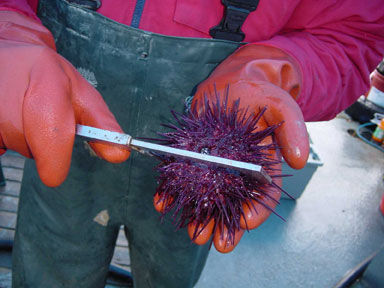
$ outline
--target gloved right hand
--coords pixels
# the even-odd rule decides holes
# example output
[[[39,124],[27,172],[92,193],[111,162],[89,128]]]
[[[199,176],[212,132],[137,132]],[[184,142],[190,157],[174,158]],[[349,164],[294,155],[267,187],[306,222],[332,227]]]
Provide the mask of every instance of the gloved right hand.
[[[69,62],[56,53],[54,41],[51,34],[44,26],[25,16],[13,11],[0,11],[0,156],[8,149],[14,150],[27,157],[35,159],[39,175],[44,184],[54,187],[60,185],[65,179],[69,170],[75,134],[76,123],[119,132],[122,130],[99,93],[83,78]],[[91,146],[98,156],[110,162],[117,163],[124,161],[129,157],[130,151],[110,145],[92,142]]]
[[[279,147],[279,152],[272,150],[268,152],[271,159],[280,160],[282,154],[287,164],[296,169],[300,169],[305,166],[309,153],[309,144],[308,135],[301,110],[295,100],[299,95],[302,80],[298,62],[280,48],[259,44],[250,44],[241,47],[219,64],[206,80],[199,84],[197,91],[193,98],[192,105],[198,111],[203,111],[206,99],[211,103],[216,103],[217,99],[223,103],[227,96],[227,108],[231,107],[235,101],[240,100],[239,107],[256,116],[263,107],[267,109],[258,123],[255,131],[261,131],[271,126],[283,123],[274,132],[274,136]],[[188,230],[190,238],[197,244],[201,245],[206,243],[213,236],[213,242],[218,252],[225,253],[232,251],[239,242],[245,230],[255,229],[267,219],[277,204],[281,194],[280,190],[276,188],[269,190],[264,196],[260,197],[263,202],[253,201],[243,203],[243,214],[240,218],[240,229],[235,232],[234,241],[228,237],[228,231],[225,225],[222,232],[220,228],[214,231],[214,222],[212,218],[203,230],[204,225],[199,226],[200,234],[194,239],[197,223],[188,223]],[[154,203],[156,210],[162,213],[169,203],[165,203],[157,193],[154,198]],[[270,176],[281,175],[282,164],[276,164],[270,172]],[[272,137],[266,137],[262,145],[272,144]],[[281,178],[274,178],[274,183],[281,187]]]

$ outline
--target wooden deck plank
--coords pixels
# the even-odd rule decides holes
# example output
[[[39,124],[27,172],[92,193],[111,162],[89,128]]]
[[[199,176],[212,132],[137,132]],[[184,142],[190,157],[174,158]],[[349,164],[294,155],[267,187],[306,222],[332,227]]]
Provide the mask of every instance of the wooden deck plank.
[[[124,233],[124,230],[121,228],[117,239],[113,257],[112,262],[112,264],[117,266],[128,271],[130,271],[130,263],[129,252],[128,243]]]
[[[116,246],[115,249],[113,257],[112,264],[115,264],[121,266],[126,269],[129,268],[130,270],[130,265],[129,252],[127,248],[126,247],[122,247]]]
[[[12,153],[8,153],[2,156],[1,157],[1,162],[3,167],[10,167],[22,169],[24,168],[25,158],[19,155],[11,154]]]
[[[3,165],[3,172],[5,176],[6,181],[7,180],[21,182],[23,173],[23,169],[11,167],[4,167]]]
[[[120,229],[116,244],[117,246],[124,247],[128,248],[128,242],[125,236],[124,231],[123,229]]]
[[[17,197],[3,196],[0,193],[0,211],[5,211],[17,213],[18,203],[18,199]],[[1,223],[1,219],[0,221]]]
[[[15,230],[13,228],[9,229],[4,229],[0,228],[0,239],[4,241],[13,241],[15,236]]]
[[[0,274],[10,273],[11,271],[11,269],[2,267],[0,267]],[[0,287],[4,288],[1,286],[0,286]]]
[[[7,180],[5,186],[0,187],[0,195],[4,196],[5,195],[12,195],[16,197],[18,197],[20,191],[21,185],[22,184],[18,181],[11,181]]]
[[[4,227],[9,228],[15,229],[16,223],[16,214],[14,213],[4,212],[0,211],[0,226]]]

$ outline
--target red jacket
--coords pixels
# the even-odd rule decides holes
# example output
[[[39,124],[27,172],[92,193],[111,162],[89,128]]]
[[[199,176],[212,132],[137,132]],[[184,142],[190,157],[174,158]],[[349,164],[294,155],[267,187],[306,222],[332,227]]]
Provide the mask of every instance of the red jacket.
[[[243,26],[246,36],[245,41],[253,43],[266,43],[281,48],[296,58],[301,66],[303,81],[303,87],[298,102],[307,121],[328,120],[350,105],[369,88],[369,75],[381,60],[384,54],[384,4],[382,0],[363,1],[359,0],[260,0],[257,10],[250,14]],[[140,29],[167,35],[204,38],[210,38],[209,29],[219,23],[224,9],[220,0],[146,0],[138,25]],[[98,12],[121,23],[131,25],[137,0],[102,0],[102,5]],[[0,10],[14,10],[37,19],[35,12],[38,0],[0,0]]]

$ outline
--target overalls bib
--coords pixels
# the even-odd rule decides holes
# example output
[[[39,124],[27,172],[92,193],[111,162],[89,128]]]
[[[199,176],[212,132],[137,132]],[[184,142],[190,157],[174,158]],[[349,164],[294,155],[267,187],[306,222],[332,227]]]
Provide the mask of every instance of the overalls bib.
[[[76,139],[69,176],[59,188],[48,188],[41,183],[32,160],[26,162],[20,200],[13,258],[13,287],[67,287],[104,287],[120,225],[124,225],[129,244],[131,266],[135,287],[178,288],[192,287],[198,280],[208,254],[208,245],[200,246],[191,243],[185,228],[176,232],[171,219],[167,216],[162,223],[153,206],[153,197],[157,185],[155,168],[157,160],[132,152],[130,159],[122,164],[112,164],[91,155],[81,139]],[[170,110],[182,112],[185,107],[185,102],[193,92],[196,85],[207,77],[218,64],[239,47],[238,43],[219,40],[172,37],[151,33],[120,24],[99,14],[68,3],[62,0],[40,0],[39,16],[45,26],[53,33],[57,46],[57,51],[72,63],[101,94],[124,131],[134,137],[157,137],[156,132],[163,130],[161,123],[169,123],[171,116]]]

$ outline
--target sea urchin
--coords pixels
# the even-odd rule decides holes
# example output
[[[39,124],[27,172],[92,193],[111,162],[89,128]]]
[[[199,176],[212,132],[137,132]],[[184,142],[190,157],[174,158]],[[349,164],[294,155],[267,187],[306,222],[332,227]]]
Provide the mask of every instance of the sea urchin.
[[[265,204],[265,196],[277,203],[273,191],[280,189],[274,181],[270,184],[262,183],[251,177],[228,169],[200,163],[195,163],[189,160],[166,156],[161,156],[162,161],[157,168],[159,172],[159,184],[155,196],[155,206],[160,207],[159,211],[164,214],[171,212],[178,228],[186,227],[189,223],[194,223],[194,228],[192,240],[196,239],[205,227],[213,223],[213,234],[219,228],[221,232],[224,225],[227,229],[227,241],[234,241],[235,231],[240,230],[240,219],[244,214],[243,203],[253,203],[253,199],[273,212],[271,207]],[[271,150],[278,149],[275,140],[268,144],[262,143],[265,138],[272,135],[275,130],[280,124],[261,129],[257,125],[267,108],[260,109],[255,115],[246,109],[239,108],[239,100],[228,104],[228,93],[223,101],[219,101],[220,96],[216,93],[216,103],[211,103],[205,98],[202,109],[198,110],[194,105],[187,115],[172,112],[177,124],[163,125],[173,130],[166,133],[160,133],[164,145],[225,158],[261,165],[270,174],[276,174],[274,165],[281,162],[271,155]]]

